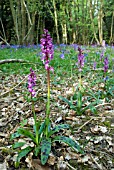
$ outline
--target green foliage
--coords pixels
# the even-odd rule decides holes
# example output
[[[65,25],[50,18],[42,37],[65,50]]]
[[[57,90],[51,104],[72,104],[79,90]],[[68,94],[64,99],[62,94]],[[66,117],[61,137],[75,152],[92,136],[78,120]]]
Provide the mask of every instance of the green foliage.
[[[51,130],[50,131],[48,135],[49,137],[55,133],[58,132],[63,129],[68,129],[69,127],[69,125],[67,124],[61,124],[57,126],[56,126]]]
[[[16,142],[11,146],[15,149],[19,147],[21,147],[27,143],[24,142]]]
[[[12,134],[11,135],[10,139],[12,140],[16,138],[21,136],[20,133],[16,132]]]
[[[17,158],[17,162],[20,162],[21,159],[26,156],[29,152],[33,150],[33,148],[29,146],[21,150],[18,154]]]
[[[51,149],[51,140],[49,137],[48,139],[44,138],[42,141],[41,146],[41,162],[43,166],[45,163],[46,163],[50,153]]]
[[[84,153],[80,147],[80,145],[70,138],[69,137],[61,136],[56,136],[53,140],[53,142],[57,141],[66,143],[67,144],[72,148],[77,151],[81,153],[82,155]]]
[[[28,130],[23,128],[19,128],[17,131],[19,134],[29,138],[33,140],[34,143],[36,143],[36,140],[33,134]]]
[[[77,115],[82,115],[86,110],[90,109],[93,113],[97,113],[96,108],[94,107],[97,103],[97,101],[92,102],[86,106],[85,107],[83,106],[84,104],[87,100],[86,101],[82,101],[82,95],[80,91],[79,91],[77,95],[75,94],[75,97],[71,98],[70,102],[68,99],[67,99],[61,96],[59,96],[60,99],[69,105],[70,109],[74,110],[74,112],[75,110]],[[76,95],[77,97],[77,100],[72,100],[75,99],[76,99]],[[75,101],[76,104],[74,104]]]

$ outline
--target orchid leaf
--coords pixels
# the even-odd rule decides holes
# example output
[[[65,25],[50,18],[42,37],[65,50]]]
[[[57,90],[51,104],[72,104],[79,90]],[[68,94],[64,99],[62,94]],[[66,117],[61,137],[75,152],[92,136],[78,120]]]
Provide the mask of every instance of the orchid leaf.
[[[43,166],[45,163],[46,163],[50,153],[51,149],[51,139],[49,138],[45,139],[43,139],[41,146],[41,162]]]
[[[16,148],[24,146],[26,143],[24,142],[15,142],[12,146],[15,150]]]
[[[39,153],[41,148],[39,147],[41,146],[37,146],[37,148],[36,146],[34,152],[35,156],[38,156]]]
[[[70,127],[68,124],[67,124],[61,124],[55,127],[50,131],[49,136],[53,135],[55,133],[60,131],[58,130],[67,129]]]
[[[34,143],[35,142],[36,144],[36,140],[34,136],[29,130],[21,128],[20,127],[17,131],[18,133],[22,135],[32,139]]]
[[[32,151],[33,148],[29,146],[25,148],[19,152],[17,158],[17,162],[20,162],[21,158],[25,157],[30,151]]]
[[[17,132],[16,132],[12,134],[10,139],[12,140],[16,138],[21,136],[21,134]]]
[[[71,139],[71,138],[63,136],[56,136],[53,141],[53,142],[57,141],[65,143],[69,145],[70,147],[79,152],[82,154],[83,154],[83,152],[78,143]]]

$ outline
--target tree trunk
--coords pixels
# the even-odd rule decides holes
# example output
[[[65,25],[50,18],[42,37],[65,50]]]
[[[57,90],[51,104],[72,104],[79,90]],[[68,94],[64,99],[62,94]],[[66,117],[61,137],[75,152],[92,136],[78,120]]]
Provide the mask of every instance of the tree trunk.
[[[110,45],[112,41],[114,44],[114,33],[113,35],[114,27],[114,10],[112,14],[112,19],[110,32],[110,39],[109,41]]]
[[[94,37],[98,45],[100,44],[98,39],[97,36],[94,23],[94,19],[92,13],[93,13],[92,4],[92,0],[89,0],[90,12],[90,17],[93,30]]]
[[[60,41],[58,27],[58,23],[57,12],[56,7],[55,0],[53,0],[54,14],[55,17],[54,18],[56,31],[57,39],[57,44],[60,44]]]
[[[24,38],[26,35],[26,12],[25,7],[23,3],[23,0],[21,0],[21,7],[22,21],[22,44],[25,45],[26,44],[26,40]]]
[[[101,5],[100,3],[100,9],[98,13],[98,25],[99,33],[99,37],[100,45],[102,45],[103,37],[103,0],[100,0]]]
[[[10,7],[12,14],[14,24],[14,28],[17,38],[18,42],[19,40],[18,28],[17,21],[17,11],[16,13],[17,8],[15,9],[14,7],[13,0],[9,0],[10,4]]]
[[[65,44],[67,44],[67,36],[66,23],[61,23],[62,29],[62,42]],[[64,22],[64,21],[63,20],[63,22]]]

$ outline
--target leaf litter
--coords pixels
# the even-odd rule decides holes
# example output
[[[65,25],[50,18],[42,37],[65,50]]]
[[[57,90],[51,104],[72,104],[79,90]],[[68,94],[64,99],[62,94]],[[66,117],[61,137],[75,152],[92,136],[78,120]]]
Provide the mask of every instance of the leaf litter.
[[[73,95],[72,86],[70,83],[70,79],[66,77],[65,83],[61,84],[51,84],[51,115],[52,125],[54,126],[60,123],[66,123],[70,124],[71,128],[70,130],[65,130],[58,133],[64,134],[71,137],[76,141],[80,143],[85,153],[82,155],[78,153],[74,152],[65,144],[61,143],[61,147],[58,143],[53,144],[53,153],[50,154],[47,164],[44,166],[41,165],[39,159],[32,159],[33,154],[31,152],[22,162],[19,169],[29,169],[54,170],[65,169],[90,170],[94,169],[109,170],[114,170],[114,111],[113,109],[114,103],[112,100],[112,104],[108,104],[104,107],[100,106],[98,108],[99,114],[96,115],[91,113],[91,111],[87,111],[85,115],[77,116],[73,110],[70,110],[68,106],[63,102],[59,100],[58,96],[60,95],[66,97]],[[15,132],[15,131],[20,125],[31,126],[34,124],[32,115],[31,110],[31,103],[26,102],[26,94],[27,90],[26,83],[26,76],[12,75],[8,77],[2,76],[2,84],[0,85],[1,89],[0,108],[1,112],[0,117],[0,169],[8,170],[15,169],[14,165],[16,154],[11,148],[11,146],[13,143],[10,139],[10,135]],[[47,91],[45,83],[46,79],[45,75],[38,75],[40,81],[37,84],[37,93],[38,99],[35,103],[35,110],[37,114],[38,118],[45,116],[46,93]],[[23,141],[27,142],[29,146],[32,145],[31,141],[27,141],[23,137]]]

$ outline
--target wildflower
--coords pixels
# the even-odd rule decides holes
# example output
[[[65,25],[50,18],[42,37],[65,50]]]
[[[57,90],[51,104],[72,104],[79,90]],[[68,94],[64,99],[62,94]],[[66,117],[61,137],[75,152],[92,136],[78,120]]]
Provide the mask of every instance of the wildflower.
[[[93,65],[93,70],[97,69],[96,68],[96,64],[98,63],[94,62]]]
[[[105,57],[104,62],[104,72],[107,72],[108,70],[108,57]]]
[[[42,56],[41,60],[42,60],[45,66],[45,69],[48,70],[53,70],[53,68],[49,66],[50,61],[53,59],[54,50],[52,49],[54,48],[52,43],[52,39],[49,33],[48,34],[48,30],[44,29],[43,39],[42,37],[40,41],[41,41],[41,46]]]
[[[105,83],[109,78],[107,75],[104,79]]]
[[[64,59],[64,53],[62,53],[61,55],[60,53],[60,58],[63,59]]]
[[[104,56],[105,51],[103,50],[100,55],[100,60],[102,60]]]
[[[77,66],[78,64],[79,71],[82,71],[82,67],[84,67],[84,56],[83,52],[79,46],[78,49],[79,52],[78,57],[78,61]]]
[[[30,72],[31,72],[28,77],[28,89],[32,96],[32,97],[36,95],[34,94],[36,94],[34,89],[33,88],[36,84],[36,76],[33,70],[31,69],[33,68],[30,68]]]

